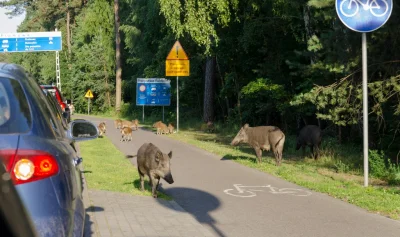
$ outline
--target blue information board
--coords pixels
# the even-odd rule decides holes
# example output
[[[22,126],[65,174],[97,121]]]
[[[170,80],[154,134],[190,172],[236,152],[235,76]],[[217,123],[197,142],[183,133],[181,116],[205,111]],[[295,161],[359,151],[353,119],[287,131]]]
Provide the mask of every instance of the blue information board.
[[[137,81],[136,106],[137,105],[164,106],[169,106],[171,101],[170,98],[170,80],[162,78],[151,78],[147,79],[143,78],[138,78]]]
[[[58,32],[37,32],[15,33],[0,33],[0,52],[25,52],[48,51],[62,51],[62,41],[61,32],[57,31]]]
[[[339,17],[342,22],[349,28],[355,31],[362,32],[370,32],[375,30],[384,25],[391,15],[393,4],[392,0],[336,0],[336,10]]]

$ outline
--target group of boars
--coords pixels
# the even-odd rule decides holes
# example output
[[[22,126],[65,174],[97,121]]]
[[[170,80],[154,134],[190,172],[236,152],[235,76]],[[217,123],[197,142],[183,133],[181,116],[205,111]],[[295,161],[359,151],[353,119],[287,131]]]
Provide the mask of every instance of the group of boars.
[[[158,147],[151,143],[144,143],[133,157],[137,157],[138,172],[140,176],[141,190],[144,191],[144,177],[146,174],[149,178],[153,198],[157,198],[157,192],[161,178],[170,184],[174,182],[171,172],[170,165],[170,161],[172,158],[172,150],[167,154],[162,152]],[[280,166],[282,161],[282,155],[285,139],[285,135],[277,126],[263,126],[251,127],[246,123],[239,131],[230,144],[236,146],[241,143],[248,143],[255,151],[258,163],[261,163],[262,152],[271,150],[274,154],[277,166]],[[303,156],[305,153],[305,148],[308,146],[314,159],[318,159],[320,147],[322,140],[322,131],[317,125],[307,125],[298,132],[296,146],[296,150],[303,149]],[[132,139],[132,131],[138,129],[139,120],[125,121],[119,120],[115,120],[115,127],[121,130],[122,140]],[[153,128],[157,129],[156,134],[166,134],[175,132],[172,124],[167,125],[159,121],[153,124]],[[100,135],[104,134],[106,130],[104,122],[99,124]],[[214,128],[212,123],[207,123],[209,128]]]

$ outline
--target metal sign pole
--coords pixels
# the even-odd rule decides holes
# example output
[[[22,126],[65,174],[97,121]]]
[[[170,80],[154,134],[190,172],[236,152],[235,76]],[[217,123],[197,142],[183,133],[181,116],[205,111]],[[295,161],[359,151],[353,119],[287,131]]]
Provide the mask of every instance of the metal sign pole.
[[[89,116],[90,104],[90,98],[88,98],[88,114]]]
[[[364,163],[364,186],[368,188],[368,95],[367,74],[367,44],[366,33],[362,33],[362,68],[363,82],[362,86],[363,90],[363,143]]]
[[[164,118],[164,106],[162,106],[163,110],[163,123],[165,121]]]
[[[142,117],[142,121],[144,124],[144,106],[143,104]]]
[[[177,127],[176,132],[179,132],[179,78],[177,75]]]

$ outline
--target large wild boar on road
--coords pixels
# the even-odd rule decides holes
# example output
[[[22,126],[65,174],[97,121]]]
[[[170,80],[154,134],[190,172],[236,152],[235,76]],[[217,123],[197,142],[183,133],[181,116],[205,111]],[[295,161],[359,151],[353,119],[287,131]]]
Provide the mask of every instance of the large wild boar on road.
[[[240,143],[248,143],[254,149],[259,163],[261,163],[262,153],[263,150],[269,151],[271,148],[274,153],[276,161],[276,165],[280,166],[282,159],[282,154],[285,140],[285,136],[283,132],[277,127],[273,126],[267,126],[249,127],[249,124],[245,124],[240,130],[234,139],[232,140],[231,145],[234,146],[238,145]]]
[[[297,138],[296,150],[299,150],[301,146],[303,151],[303,156],[305,156],[305,147],[308,146],[310,147],[311,153],[314,159],[318,159],[320,154],[320,147],[322,139],[322,134],[321,130],[318,126],[314,125],[307,125],[301,129]]]
[[[137,153],[137,160],[138,170],[140,177],[141,186],[141,190],[144,191],[144,176],[147,175],[150,180],[150,184],[152,187],[152,194],[155,199],[157,196],[157,191],[161,177],[171,185],[174,181],[171,173],[170,166],[170,159],[172,159],[172,150],[168,155],[160,151],[156,146],[151,143],[144,143],[139,149]]]

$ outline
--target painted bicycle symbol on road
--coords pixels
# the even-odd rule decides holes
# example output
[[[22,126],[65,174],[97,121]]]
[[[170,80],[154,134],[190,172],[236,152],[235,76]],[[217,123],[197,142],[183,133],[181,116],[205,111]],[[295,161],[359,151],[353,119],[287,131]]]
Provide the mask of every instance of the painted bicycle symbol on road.
[[[343,15],[347,17],[351,17],[355,16],[359,12],[360,6],[361,5],[364,11],[370,11],[370,13],[376,17],[382,17],[386,15],[388,13],[389,9],[389,5],[387,1],[388,0],[369,0],[365,3],[364,3],[360,0],[345,0],[340,3],[340,11]]]
[[[277,188],[270,185],[258,186],[245,186],[241,184],[233,184],[234,188],[235,189],[228,189],[224,190],[224,194],[225,193],[232,196],[245,198],[246,197],[252,197],[256,196],[256,192],[264,192],[268,191],[269,193],[276,194],[285,194],[295,196],[310,196],[312,193],[309,191],[301,189],[291,188]]]

